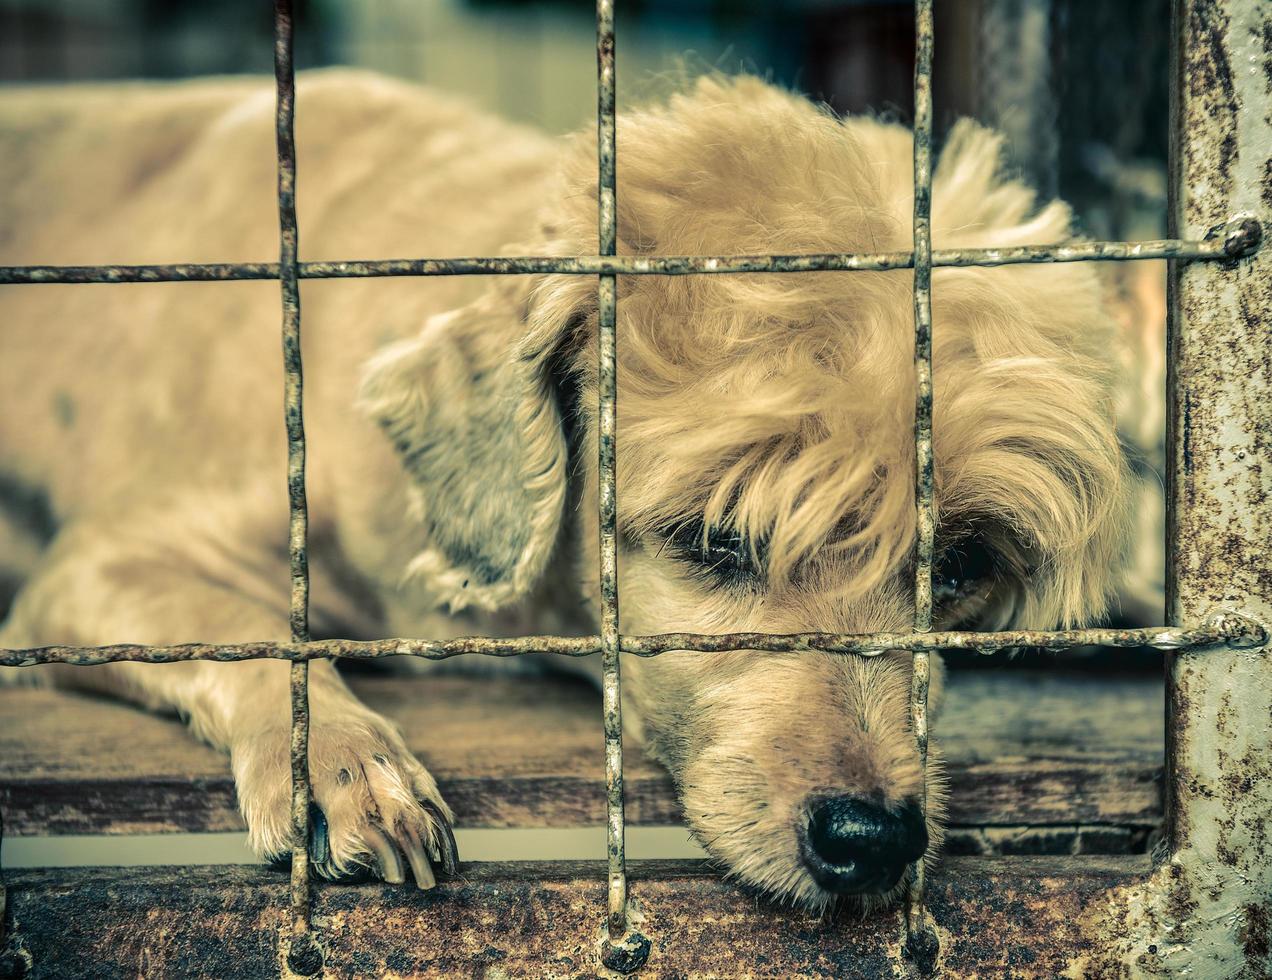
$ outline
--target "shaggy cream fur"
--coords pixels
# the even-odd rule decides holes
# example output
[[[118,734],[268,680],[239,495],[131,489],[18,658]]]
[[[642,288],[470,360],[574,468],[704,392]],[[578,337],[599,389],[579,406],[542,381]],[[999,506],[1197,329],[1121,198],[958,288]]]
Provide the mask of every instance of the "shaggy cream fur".
[[[627,633],[909,629],[913,478],[912,275],[901,272],[620,278],[619,287],[619,489],[621,620]],[[304,283],[315,624],[329,632],[435,635],[592,629],[578,614],[597,610],[595,282],[583,276],[526,279]],[[59,530],[43,556],[7,570],[27,580],[0,634],[0,645],[280,638],[287,636],[276,285],[5,289],[5,357],[0,360],[0,463],[12,483],[45,493]],[[1130,492],[1112,417],[1110,322],[1092,267],[941,269],[933,275],[940,623],[978,628],[1082,624],[1101,613],[1118,582]],[[690,825],[729,873],[780,898],[822,908],[833,901],[799,859],[811,799],[854,793],[903,807],[922,781],[908,723],[909,659],[751,653],[675,654],[626,664],[628,721],[675,776]],[[14,229],[0,244],[3,262],[227,260],[267,258],[274,250],[269,95],[257,83],[18,93],[0,107],[0,182]],[[595,165],[589,134],[560,145],[400,83],[341,71],[302,78],[298,100],[302,257],[587,253],[596,251]],[[899,126],[833,114],[753,78],[705,78],[665,103],[619,117],[619,250],[625,254],[796,253],[910,248],[911,136]],[[327,875],[372,862],[391,880],[443,843],[437,788],[388,723],[357,704],[332,670],[315,664],[314,783],[331,830]],[[188,716],[197,734],[229,750],[254,846],[274,854],[288,843],[284,676],[276,663],[26,671],[25,676],[103,689]],[[937,248],[1055,242],[1070,236],[1068,208],[999,175],[999,138],[965,121],[951,132],[934,178],[933,235]],[[928,784],[930,853],[939,847],[945,790],[936,753]],[[91,151],[97,184],[89,193],[77,169]]]

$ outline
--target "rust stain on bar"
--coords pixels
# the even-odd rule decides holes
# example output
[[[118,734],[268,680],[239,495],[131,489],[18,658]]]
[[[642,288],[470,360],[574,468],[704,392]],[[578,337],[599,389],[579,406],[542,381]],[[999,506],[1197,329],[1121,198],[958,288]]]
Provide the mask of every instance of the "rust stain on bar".
[[[620,637],[621,652],[647,658],[674,650],[707,653],[747,650],[781,653],[811,651],[870,657],[891,651],[962,649],[989,655],[1026,647],[1060,651],[1089,646],[1175,650],[1220,646],[1244,650],[1266,645],[1268,635],[1262,624],[1238,615],[1219,612],[1191,625],[1121,629],[1101,628],[1047,631],[1023,630],[992,632],[943,631],[918,634],[839,634],[819,632],[792,634],[745,633],[632,635]],[[95,647],[54,646],[0,650],[0,666],[20,667],[44,663],[91,665],[121,661],[163,663],[202,660],[222,662],[267,658],[300,661],[324,658],[370,660],[401,655],[439,661],[467,654],[505,658],[534,654],[585,657],[603,650],[600,637],[529,636],[512,638],[464,637],[445,641],[401,638],[368,641],[333,639],[296,643],[187,644],[167,646],[124,644]]]
[[[829,253],[798,255],[720,256],[684,256],[474,257],[300,262],[298,268],[299,279],[555,274],[560,275],[669,275],[886,271],[913,268],[912,251],[873,253]],[[1163,259],[1228,260],[1248,255],[1260,246],[1262,231],[1258,221],[1250,221],[1240,234],[1196,240],[1165,239],[1134,242],[1095,242],[974,249],[939,249],[932,251],[932,267],[992,267],[1026,264]],[[280,278],[278,263],[179,263],[162,265],[32,266],[0,266],[0,284],[115,284],[145,282],[267,280]]]

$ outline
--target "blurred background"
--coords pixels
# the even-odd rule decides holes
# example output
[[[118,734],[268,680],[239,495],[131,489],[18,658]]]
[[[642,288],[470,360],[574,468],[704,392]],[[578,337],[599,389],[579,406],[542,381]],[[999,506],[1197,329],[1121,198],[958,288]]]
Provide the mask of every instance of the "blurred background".
[[[1150,239],[1165,235],[1170,11],[1168,0],[936,0],[935,113],[938,137],[960,116],[971,115],[1005,132],[1009,165],[1046,194],[1062,196],[1075,206],[1078,231],[1095,239]],[[297,64],[302,68],[341,64],[365,67],[467,96],[480,107],[558,134],[589,124],[595,107],[594,0],[297,0]],[[844,112],[873,111],[908,123],[912,99],[913,11],[911,0],[619,0],[617,25],[619,109],[660,90],[666,77],[706,69],[754,71]],[[269,0],[0,0],[0,84],[271,73],[271,5]],[[1104,266],[1126,341],[1116,353],[1128,370],[1120,411],[1128,444],[1141,461],[1140,552],[1137,556],[1143,607],[1126,618],[1161,623],[1159,587],[1163,572],[1160,474],[1164,460],[1164,265],[1141,262]],[[10,865],[252,860],[238,833],[191,838],[111,840],[58,837],[9,841],[5,861]],[[468,859],[591,856],[602,848],[601,831],[509,844],[497,835],[523,832],[464,830],[461,844]],[[1086,671],[1160,673],[1160,654],[1123,651],[1052,662]],[[700,854],[681,831],[656,839],[656,827],[631,830],[631,855],[669,857]],[[1004,661],[964,654],[955,666],[1004,666]],[[1013,664],[1037,666],[1041,654],[1025,654]],[[1142,827],[1135,847],[1146,846]]]
[[[937,0],[936,119],[941,130],[966,113],[1001,128],[1009,137],[1013,162],[1045,193],[1062,195],[1077,206],[1084,232],[1099,238],[1157,237],[1164,232],[1169,0]],[[298,65],[355,64],[460,93],[489,109],[557,133],[584,125],[594,108],[594,4],[583,0],[298,0]],[[756,71],[845,112],[880,111],[907,120],[912,97],[912,4],[906,0],[624,0],[617,5],[620,103],[637,98],[678,67]],[[223,73],[268,73],[271,69],[270,4],[264,0],[0,0],[0,81],[36,81],[167,78]]]
[[[972,115],[1006,135],[1009,165],[1047,196],[1061,196],[1074,206],[1078,233],[1106,241],[1165,237],[1170,0],[936,0],[935,117],[938,139],[962,115]],[[465,95],[482,108],[560,134],[589,124],[595,109],[594,0],[296,0],[298,66],[356,65]],[[913,0],[619,0],[617,27],[619,108],[665,91],[667,79],[707,69],[756,72],[844,112],[875,112],[908,123],[913,99]],[[272,72],[270,0],[0,0],[0,82],[48,82]],[[1129,625],[1161,622],[1165,347],[1165,264],[1138,261],[1103,266],[1125,342],[1109,353],[1126,369],[1119,416],[1141,480],[1136,581],[1143,586],[1124,611]],[[1159,656],[1122,654],[1114,662],[1157,670]]]

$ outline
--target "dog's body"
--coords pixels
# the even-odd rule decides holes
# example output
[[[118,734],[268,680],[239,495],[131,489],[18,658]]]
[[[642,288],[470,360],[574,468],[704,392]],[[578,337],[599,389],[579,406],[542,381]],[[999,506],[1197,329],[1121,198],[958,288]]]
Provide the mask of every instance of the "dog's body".
[[[627,633],[909,629],[908,552],[913,540],[909,273],[628,279],[620,281],[619,504],[623,628]],[[585,277],[305,282],[302,293],[315,633],[443,636],[590,630],[596,607],[595,282]],[[0,467],[10,517],[0,527],[2,576],[24,583],[0,632],[0,646],[287,639],[286,510],[277,283],[4,287],[0,295]],[[1114,584],[1128,496],[1102,357],[1110,337],[1093,271],[1069,267],[939,271],[935,280],[937,493],[944,561],[939,621],[973,626],[1074,624],[1100,612]],[[906,864],[939,841],[943,802],[939,775],[929,776],[927,828],[912,819],[921,776],[907,722],[908,660],[683,653],[627,664],[628,717],[676,778],[691,826],[739,878],[818,907],[837,893],[894,893]],[[0,185],[6,224],[2,264],[269,260],[277,251],[271,90],[256,81],[27,93],[0,104]],[[586,140],[563,145],[400,83],[340,71],[302,78],[298,100],[300,242],[302,259],[595,252],[595,175]],[[799,99],[752,80],[703,80],[691,94],[620,122],[620,251],[660,254],[779,253],[907,249],[912,195],[909,133],[871,120],[836,121]],[[373,855],[386,879],[401,880],[405,855],[422,884],[445,841],[445,802],[389,724],[357,703],[328,664],[313,665],[311,770],[332,845],[321,871],[334,875]],[[286,664],[257,663],[26,669],[6,676],[96,688],[187,716],[198,735],[229,751],[253,846],[272,855],[289,846]],[[994,137],[967,125],[956,130],[935,181],[934,233],[938,247],[1057,241],[1067,234],[1068,212],[1056,203],[1034,214],[1027,189],[997,181]],[[886,862],[855,873],[843,846],[892,834]]]

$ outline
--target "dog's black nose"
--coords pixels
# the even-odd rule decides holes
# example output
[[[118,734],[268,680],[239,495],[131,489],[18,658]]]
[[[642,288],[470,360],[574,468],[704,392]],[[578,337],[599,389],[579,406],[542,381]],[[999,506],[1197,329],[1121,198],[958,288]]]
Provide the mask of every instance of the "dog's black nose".
[[[926,828],[917,804],[907,803],[891,808],[859,796],[846,795],[816,801],[810,805],[809,820],[801,835],[800,850],[803,861],[817,883],[827,890],[839,894],[874,894],[886,892],[896,885],[908,864],[920,857],[926,850],[928,842]]]

